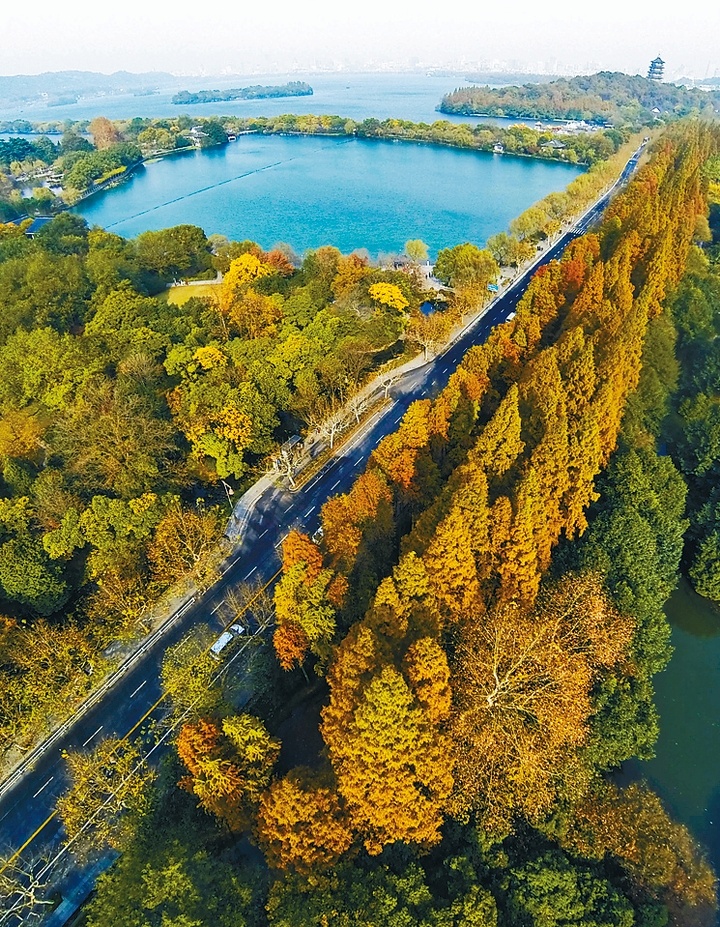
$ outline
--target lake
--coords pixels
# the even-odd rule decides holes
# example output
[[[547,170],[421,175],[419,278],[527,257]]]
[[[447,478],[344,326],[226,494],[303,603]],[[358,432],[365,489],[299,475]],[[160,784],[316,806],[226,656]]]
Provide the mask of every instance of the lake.
[[[224,147],[180,154],[146,165],[127,183],[82,202],[76,209],[92,225],[100,225],[126,237],[183,223],[201,225],[207,234],[222,233],[235,240],[253,239],[266,249],[283,240],[299,252],[331,243],[346,253],[363,247],[373,255],[400,251],[409,238],[422,238],[433,253],[466,240],[482,245],[490,235],[506,229],[512,218],[552,191],[563,189],[582,169],[569,165],[504,155],[466,151],[418,143],[373,140],[246,135]]]
[[[225,78],[177,78],[177,84],[147,96],[122,94],[81,98],[77,103],[55,106],[39,103],[10,106],[0,99],[0,120],[23,118],[35,122],[91,119],[99,115],[112,119],[130,119],[134,117],[176,117],[184,113],[192,118],[225,115],[243,116],[276,115],[287,113],[340,115],[359,121],[369,117],[383,119],[392,117],[418,122],[432,122],[439,119],[472,123],[488,121],[504,124],[518,124],[524,120],[444,115],[435,111],[445,93],[470,83],[461,73],[426,74],[418,72],[394,73],[349,73],[289,74]],[[223,89],[259,84],[275,85],[298,79],[306,80],[313,88],[313,96],[275,99],[242,100],[179,106],[171,103],[172,96],[180,90]]]

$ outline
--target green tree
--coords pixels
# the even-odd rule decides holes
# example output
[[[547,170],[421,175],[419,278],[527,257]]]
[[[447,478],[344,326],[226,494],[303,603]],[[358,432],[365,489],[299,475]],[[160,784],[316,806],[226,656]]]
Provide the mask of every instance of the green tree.
[[[486,289],[488,284],[495,281],[499,273],[499,268],[495,259],[489,251],[481,249],[471,243],[464,243],[451,248],[440,250],[435,264],[434,273],[441,281],[454,287],[467,288],[478,294],[483,293]]]
[[[419,264],[428,260],[428,246],[422,240],[416,239],[407,241],[404,246],[404,251],[408,258],[415,264]]]
[[[209,269],[211,265],[210,247],[204,232],[200,227],[189,225],[180,225],[160,231],[150,231],[142,233],[136,239],[137,258],[141,267],[158,275],[163,278],[170,279],[174,277],[193,275]]]
[[[508,907],[512,923],[526,923],[536,927],[633,927],[635,920],[631,903],[605,879],[589,870],[574,866],[562,853],[550,852],[512,871]]]

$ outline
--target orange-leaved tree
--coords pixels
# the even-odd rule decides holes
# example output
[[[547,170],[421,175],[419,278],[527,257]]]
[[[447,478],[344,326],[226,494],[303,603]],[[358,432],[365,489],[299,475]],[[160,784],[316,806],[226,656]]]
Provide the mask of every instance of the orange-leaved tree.
[[[329,659],[331,641],[336,631],[335,610],[328,597],[328,588],[333,578],[332,570],[322,569],[322,556],[316,545],[305,535],[293,530],[286,539],[283,550],[283,575],[275,590],[274,598],[277,627],[273,640],[277,656],[283,669],[288,670],[303,662],[308,652],[312,652],[319,660],[320,667]]]
[[[258,841],[269,865],[272,869],[292,870],[304,875],[309,875],[330,867],[350,848],[353,838],[340,802],[332,777],[322,776],[306,768],[296,768],[284,777],[275,781],[261,798],[258,811],[257,828]]]
[[[238,831],[250,827],[260,796],[268,786],[280,749],[280,742],[269,734],[262,721],[250,715],[243,714],[226,718],[221,723],[206,718],[184,725],[177,737],[177,752],[191,775],[181,781],[182,785],[197,796],[203,808],[218,817],[232,830]]]

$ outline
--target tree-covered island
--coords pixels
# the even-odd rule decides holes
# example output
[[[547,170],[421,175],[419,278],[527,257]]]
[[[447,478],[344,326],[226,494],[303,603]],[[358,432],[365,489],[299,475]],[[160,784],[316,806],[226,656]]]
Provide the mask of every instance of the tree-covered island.
[[[177,93],[172,97],[172,103],[178,105],[187,105],[238,100],[244,100],[265,99],[313,95],[313,89],[308,83],[301,81],[291,81],[281,85],[252,85],[247,87],[224,90],[210,90],[190,91],[184,90]]]

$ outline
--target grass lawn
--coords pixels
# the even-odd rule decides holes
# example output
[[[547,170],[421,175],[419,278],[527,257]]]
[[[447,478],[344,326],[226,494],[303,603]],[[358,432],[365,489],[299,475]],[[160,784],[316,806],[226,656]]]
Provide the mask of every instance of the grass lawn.
[[[173,287],[163,292],[160,296],[165,298],[169,303],[180,306],[193,297],[210,297],[217,293],[220,285],[216,283],[204,284],[191,284],[183,286]]]

